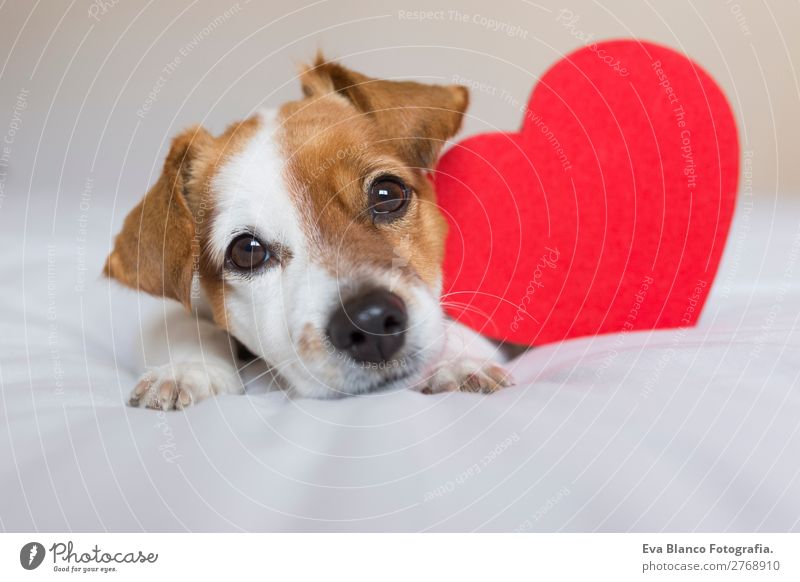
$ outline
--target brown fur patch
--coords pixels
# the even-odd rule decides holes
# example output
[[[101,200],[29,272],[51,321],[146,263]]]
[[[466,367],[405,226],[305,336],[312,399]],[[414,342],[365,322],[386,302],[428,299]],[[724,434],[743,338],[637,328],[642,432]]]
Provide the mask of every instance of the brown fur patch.
[[[325,347],[322,342],[320,335],[311,323],[307,323],[303,328],[297,343],[297,351],[300,357],[304,359],[309,359],[322,352]]]
[[[186,197],[197,155],[214,140],[203,128],[197,127],[185,131],[174,139],[164,164],[160,178],[143,199],[127,216],[122,229],[115,241],[115,246],[104,267],[104,274],[119,281],[124,285],[156,295],[177,299],[188,307],[191,300],[190,295],[193,258],[200,253],[196,243],[194,221]]]
[[[432,166],[443,143],[457,132],[468,101],[466,90],[462,87],[376,80],[349,70],[335,63],[326,63],[320,56],[314,66],[305,70],[301,78],[306,99],[285,105],[280,112],[282,146],[288,161],[287,181],[294,196],[310,240],[317,243],[311,254],[336,277],[361,265],[397,271],[400,276],[420,279],[432,286],[439,280],[447,226],[436,203],[435,193],[424,169]],[[392,223],[375,226],[368,211],[365,177],[391,173],[401,178],[415,191],[406,214]]]
[[[430,85],[409,81],[390,81],[372,78],[347,68],[338,63],[328,61],[319,53],[313,65],[304,69],[300,77],[305,95],[311,97],[334,93],[344,97],[359,111],[367,114],[384,137],[393,140],[393,146],[401,157],[414,167],[431,169],[445,141],[457,133],[469,102],[469,93],[465,87],[457,85]]]
[[[446,224],[437,207],[431,183],[421,171],[407,167],[369,119],[346,102],[334,96],[325,96],[285,105],[280,112],[282,146],[288,161],[287,180],[309,241],[314,244],[310,251],[314,259],[338,278],[357,267],[366,266],[387,270],[396,269],[402,276],[417,277],[432,285],[439,278]],[[364,179],[382,173],[400,176],[415,192],[404,217],[390,224],[374,225],[368,210]]]
[[[177,299],[189,308],[191,301],[191,280],[196,271],[210,300],[215,321],[225,327],[223,290],[221,274],[202,253],[215,212],[215,199],[212,186],[215,175],[220,167],[243,148],[259,127],[259,117],[255,116],[231,126],[220,136],[214,139],[203,127],[193,127],[174,138],[159,179],[142,200],[127,216],[122,229],[116,238],[114,249],[106,261],[104,274],[126,285],[154,295]]]

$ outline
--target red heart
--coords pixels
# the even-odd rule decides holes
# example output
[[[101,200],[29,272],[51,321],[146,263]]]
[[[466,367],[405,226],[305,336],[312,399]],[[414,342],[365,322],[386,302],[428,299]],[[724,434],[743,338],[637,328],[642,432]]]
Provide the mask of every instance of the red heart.
[[[737,187],[739,155],[737,132],[730,106],[718,85],[695,62],[665,47],[634,41],[614,41],[588,46],[561,60],[543,76],[529,100],[521,132],[481,134],[456,144],[442,157],[434,177],[441,206],[451,221],[444,268],[444,305],[450,316],[491,337],[531,346],[591,334],[695,325],[717,270],[733,214]]]

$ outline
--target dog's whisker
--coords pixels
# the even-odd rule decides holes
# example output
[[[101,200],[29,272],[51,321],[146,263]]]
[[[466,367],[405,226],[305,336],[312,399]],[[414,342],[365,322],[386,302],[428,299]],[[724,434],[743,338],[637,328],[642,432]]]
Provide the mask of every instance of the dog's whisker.
[[[243,372],[243,371],[254,363],[259,361],[262,359],[259,357],[254,357],[254,358],[250,360],[243,365],[241,367],[237,368],[238,372]]]
[[[279,373],[279,369],[275,366],[270,366],[265,370],[257,374],[257,375],[243,383],[245,387],[249,386],[260,379],[269,374],[273,375],[273,378],[276,373]]]
[[[244,382],[244,386],[246,387],[268,374],[280,373],[281,369],[286,367],[298,359],[295,357],[291,357],[274,364],[265,362],[267,366],[267,369],[259,373],[255,376]],[[256,358],[259,360],[262,358]]]
[[[458,307],[463,309],[476,311],[480,309],[471,303],[467,303],[462,301],[448,300],[441,300],[440,303],[443,306],[447,306]]]
[[[487,320],[491,319],[489,315],[484,311],[473,305],[468,304],[460,302],[441,302],[443,307],[452,307],[460,309],[469,312],[477,314],[487,319]]]
[[[243,383],[244,386],[247,387],[253,383],[260,379],[266,375],[273,372],[273,368],[269,368],[254,377]]]

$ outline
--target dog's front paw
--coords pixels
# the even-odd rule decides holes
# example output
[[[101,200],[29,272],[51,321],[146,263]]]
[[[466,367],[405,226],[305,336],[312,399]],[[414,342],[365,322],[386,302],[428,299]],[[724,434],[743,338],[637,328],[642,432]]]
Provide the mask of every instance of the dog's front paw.
[[[228,367],[198,362],[182,362],[156,367],[142,375],[131,394],[129,402],[130,406],[165,410],[182,409],[191,404],[218,394],[241,392],[242,388],[241,381],[236,370]]]
[[[491,361],[477,359],[465,358],[456,360],[443,362],[437,365],[430,376],[422,384],[422,393],[429,394],[458,391],[489,394],[497,391],[514,383],[513,378],[503,367]]]

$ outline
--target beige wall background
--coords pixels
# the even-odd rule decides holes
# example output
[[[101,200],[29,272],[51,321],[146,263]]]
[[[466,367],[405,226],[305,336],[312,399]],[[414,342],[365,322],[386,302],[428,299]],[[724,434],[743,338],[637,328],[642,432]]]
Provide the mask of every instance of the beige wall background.
[[[800,192],[800,85],[797,68],[800,63],[800,3],[793,1],[729,0],[638,2],[573,0],[565,3],[541,0],[366,2],[327,0],[312,2],[208,1],[54,0],[46,1],[8,0],[0,5],[0,130],[8,143],[3,151],[0,207],[30,198],[78,205],[82,191],[127,207],[155,177],[170,136],[189,124],[201,122],[214,131],[264,105],[275,105],[300,95],[295,77],[297,64],[311,57],[318,48],[373,76],[416,78],[438,83],[464,78],[497,90],[473,90],[472,110],[462,135],[499,128],[515,129],[521,114],[501,94],[523,102],[537,79],[559,57],[581,46],[587,37],[597,40],[631,36],[660,42],[687,53],[713,74],[728,94],[740,122],[742,149],[752,153],[752,184],[757,196]]]

